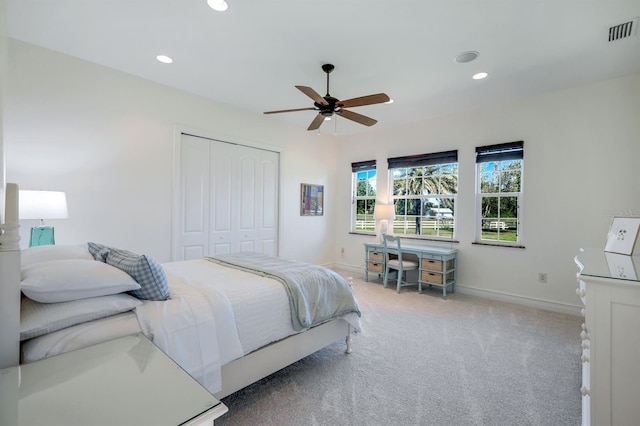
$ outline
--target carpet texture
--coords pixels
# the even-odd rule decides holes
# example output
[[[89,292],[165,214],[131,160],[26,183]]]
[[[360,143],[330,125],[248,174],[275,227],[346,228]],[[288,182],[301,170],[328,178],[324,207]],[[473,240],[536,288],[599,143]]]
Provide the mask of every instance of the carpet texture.
[[[216,425],[531,425],[579,425],[581,418],[581,381],[580,342],[581,318],[456,293],[443,300],[439,289],[428,290],[419,295],[414,287],[403,288],[399,295],[391,288],[384,289],[379,280],[364,282],[362,277],[354,276],[354,288],[362,313],[363,332],[353,337],[353,354],[344,354],[345,344],[340,341],[224,399],[230,411],[216,421]],[[339,270],[344,277],[354,275]]]

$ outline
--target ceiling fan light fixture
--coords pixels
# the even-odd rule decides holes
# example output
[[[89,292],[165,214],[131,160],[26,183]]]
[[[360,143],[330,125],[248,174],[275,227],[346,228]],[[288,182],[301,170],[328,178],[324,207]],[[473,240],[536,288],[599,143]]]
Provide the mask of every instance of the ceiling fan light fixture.
[[[226,1],[224,0],[207,0],[207,2],[208,6],[214,10],[222,12],[227,10],[228,9],[228,5]]]
[[[389,101],[383,103],[386,104],[390,104],[394,103],[394,100],[393,99],[389,99]]]

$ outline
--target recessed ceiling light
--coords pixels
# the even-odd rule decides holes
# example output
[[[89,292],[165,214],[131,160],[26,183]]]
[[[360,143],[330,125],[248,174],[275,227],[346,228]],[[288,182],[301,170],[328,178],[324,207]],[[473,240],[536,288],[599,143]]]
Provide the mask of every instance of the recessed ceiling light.
[[[471,77],[476,80],[480,80],[486,78],[488,75],[489,74],[485,72],[481,72],[476,74]]]
[[[454,61],[458,63],[465,63],[470,62],[474,60],[479,56],[479,52],[475,51],[468,51],[458,54],[454,59]]]
[[[165,55],[159,55],[155,58],[157,58],[157,60],[163,63],[169,64],[173,62],[173,60],[169,57]]]
[[[207,0],[207,5],[208,3],[209,7],[217,11],[225,11],[228,9],[228,5],[225,0]]]

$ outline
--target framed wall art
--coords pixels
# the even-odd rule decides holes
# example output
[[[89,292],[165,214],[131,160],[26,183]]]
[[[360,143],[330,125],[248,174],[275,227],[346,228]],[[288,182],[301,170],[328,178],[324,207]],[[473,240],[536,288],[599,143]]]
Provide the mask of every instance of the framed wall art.
[[[322,216],[324,209],[323,204],[324,192],[323,185],[303,184],[301,186],[301,203],[300,212],[301,216]]]
[[[632,254],[640,226],[640,218],[627,218],[617,217],[613,219],[607,238],[607,241],[605,247],[605,252],[609,252],[630,255]]]

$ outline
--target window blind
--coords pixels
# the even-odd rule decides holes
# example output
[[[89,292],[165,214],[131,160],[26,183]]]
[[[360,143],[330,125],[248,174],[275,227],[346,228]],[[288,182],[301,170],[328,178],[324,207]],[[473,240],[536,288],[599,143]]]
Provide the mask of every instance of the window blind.
[[[376,169],[376,160],[370,160],[368,161],[356,162],[352,163],[352,172],[356,172],[366,170]]]
[[[523,141],[517,141],[513,142],[476,147],[476,163],[507,160],[523,159]]]
[[[418,167],[440,164],[456,163],[458,160],[458,151],[456,150],[442,152],[401,157],[389,158],[387,160],[389,169],[397,168]]]

